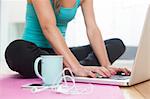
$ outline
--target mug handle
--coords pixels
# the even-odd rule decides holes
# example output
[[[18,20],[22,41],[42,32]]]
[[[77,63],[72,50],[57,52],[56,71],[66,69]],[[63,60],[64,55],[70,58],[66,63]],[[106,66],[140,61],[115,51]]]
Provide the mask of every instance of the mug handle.
[[[38,65],[39,61],[43,58],[39,57],[35,60],[34,65],[34,69],[35,73],[39,78],[43,79],[43,78],[40,74],[38,70]]]

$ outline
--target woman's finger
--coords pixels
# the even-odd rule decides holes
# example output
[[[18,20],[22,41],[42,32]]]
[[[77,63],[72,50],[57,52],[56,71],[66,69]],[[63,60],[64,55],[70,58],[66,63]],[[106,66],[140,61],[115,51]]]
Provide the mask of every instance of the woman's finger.
[[[106,67],[110,72],[113,76],[114,75],[118,73],[115,71],[116,70],[110,67]]]
[[[92,73],[93,69],[88,67],[89,68],[85,67],[84,68],[84,73],[86,77],[91,76],[89,77],[95,78],[96,76],[96,75],[93,71]]]
[[[118,68],[118,72],[122,72],[126,74],[124,75],[128,75],[128,71],[124,68]]]
[[[107,70],[109,70],[112,75],[118,74],[117,73],[114,69],[110,68]]]
[[[95,75],[92,71],[88,71],[88,74],[87,75],[93,78],[96,78],[96,73]]]
[[[100,70],[102,69],[97,69],[94,71],[103,77],[107,77],[107,75],[102,71]]]
[[[124,68],[128,73],[129,76],[131,73],[131,71],[130,71],[126,68]]]
[[[101,67],[92,67],[94,66],[86,68],[94,73],[98,73],[100,75],[104,77],[108,77],[102,70],[101,72]],[[95,74],[95,76],[96,76],[96,75]]]
[[[99,70],[103,72],[107,77],[111,77],[111,74],[109,70],[104,67],[100,67],[100,69]]]

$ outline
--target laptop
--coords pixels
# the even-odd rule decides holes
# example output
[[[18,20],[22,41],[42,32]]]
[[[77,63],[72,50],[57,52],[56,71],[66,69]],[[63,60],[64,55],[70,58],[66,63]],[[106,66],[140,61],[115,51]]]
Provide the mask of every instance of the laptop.
[[[143,28],[142,33],[140,40],[139,45],[137,50],[135,59],[132,65],[131,74],[130,76],[116,75],[115,75],[110,78],[104,78],[100,76],[99,76],[96,78],[80,77],[75,77],[75,81],[78,82],[92,83],[103,84],[117,85],[122,86],[129,86],[140,83],[142,82],[150,79],[150,5],[149,5],[146,16]]]

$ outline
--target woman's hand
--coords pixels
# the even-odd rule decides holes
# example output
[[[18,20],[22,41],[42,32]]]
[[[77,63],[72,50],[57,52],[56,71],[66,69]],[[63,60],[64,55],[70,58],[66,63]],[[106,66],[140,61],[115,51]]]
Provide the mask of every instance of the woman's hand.
[[[96,77],[96,73],[98,73],[98,74],[103,76],[104,77],[110,77],[111,75],[110,71],[106,68],[104,67],[90,66],[82,66],[78,67],[75,71],[73,69],[73,71],[76,76],[87,77],[91,77],[95,78]]]
[[[92,68],[91,70],[90,67],[84,66],[79,66],[78,68],[74,69],[73,70],[73,74],[74,72],[75,76],[86,77],[91,77],[95,78],[96,76],[93,72]]]
[[[104,77],[111,77],[113,75],[117,74],[117,72],[122,72],[126,74],[124,75],[130,75],[131,72],[127,69],[125,68],[118,68],[110,66],[108,67],[100,66],[102,67],[92,66],[81,66],[73,70],[73,72],[76,76],[85,77],[90,77],[95,78],[96,76],[96,74],[98,74]]]
[[[125,73],[125,75],[129,76],[131,74],[130,70],[129,70],[126,68],[120,68],[113,66],[106,66],[108,67],[104,67],[107,68],[111,73],[111,74],[115,75],[116,74],[119,72]]]

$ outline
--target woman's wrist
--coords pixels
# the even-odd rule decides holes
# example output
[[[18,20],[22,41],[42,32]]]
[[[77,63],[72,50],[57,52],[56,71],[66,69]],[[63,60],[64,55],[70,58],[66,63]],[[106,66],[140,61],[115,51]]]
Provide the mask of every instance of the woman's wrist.
[[[67,68],[69,68],[73,71],[77,71],[81,66],[79,62],[77,61],[67,62],[69,61],[64,60],[64,66]]]
[[[111,64],[112,63],[108,62],[104,64],[102,64],[102,66],[107,67],[111,66]]]
[[[77,69],[81,68],[81,65],[80,64],[76,64],[78,65],[71,66],[72,71],[75,71],[73,72],[77,71],[79,70]]]

